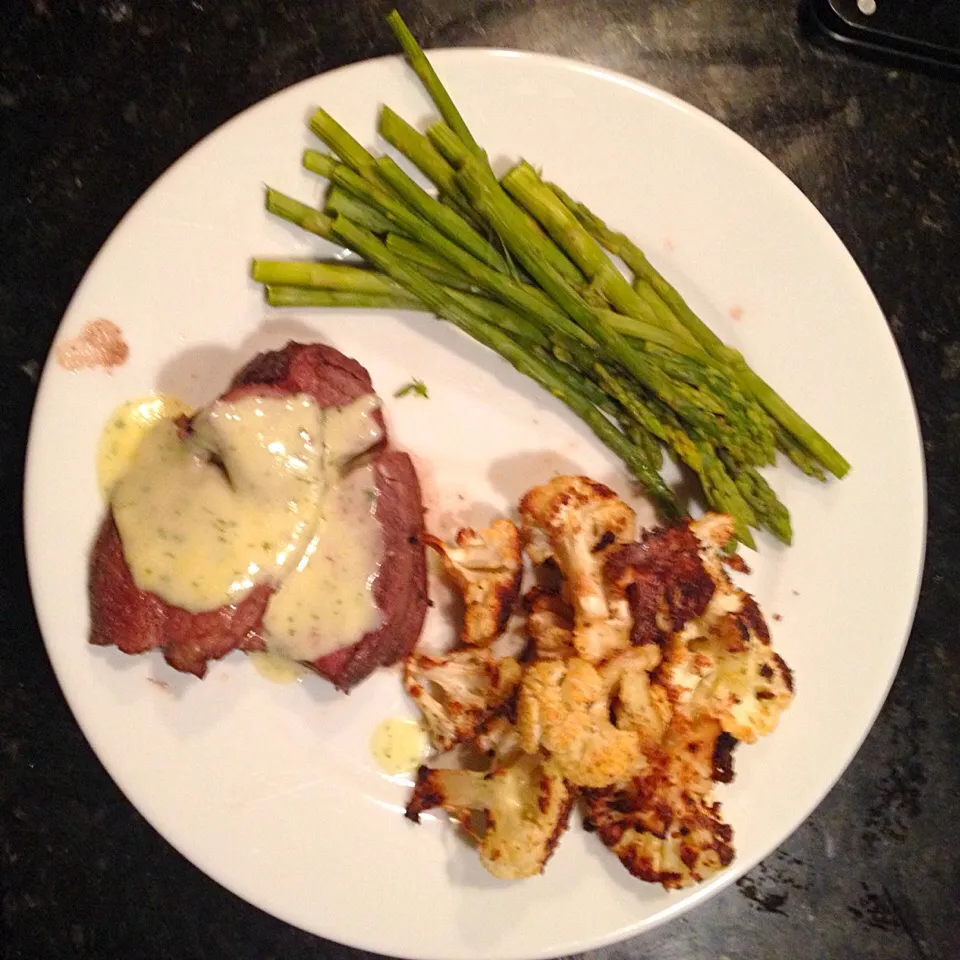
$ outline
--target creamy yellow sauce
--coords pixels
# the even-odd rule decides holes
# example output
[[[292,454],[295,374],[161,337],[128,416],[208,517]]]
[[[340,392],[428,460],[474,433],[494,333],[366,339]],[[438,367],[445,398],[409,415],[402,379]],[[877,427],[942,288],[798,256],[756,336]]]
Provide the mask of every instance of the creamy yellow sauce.
[[[96,465],[98,485],[102,496],[107,500],[117,481],[129,468],[143,439],[158,423],[192,413],[192,409],[171,395],[156,394],[124,402],[114,410],[103,429],[97,450]]]
[[[124,448],[125,439],[105,438],[116,463],[127,462],[109,485],[111,506],[129,567],[138,586],[181,608],[198,612],[240,602],[258,582],[276,587],[265,612],[262,634],[271,658],[258,661],[261,672],[276,673],[276,657],[308,661],[354,643],[380,623],[380,613],[372,593],[383,551],[372,468],[357,457],[380,440],[382,432],[374,416],[380,401],[368,395],[343,408],[321,409],[308,394],[280,397],[252,393],[234,401],[218,401],[195,416],[187,434],[171,419],[158,420]],[[127,411],[106,430],[124,433],[119,423],[134,416]]]
[[[172,421],[161,423],[145,437],[130,468],[116,484],[111,502],[126,559],[137,585],[188,611],[198,612],[240,602],[258,582],[278,582],[290,567],[295,567],[312,535],[323,490],[320,466],[320,410],[308,395],[281,398],[250,395],[232,403],[218,402],[194,419],[194,433],[185,441]]]
[[[312,539],[300,563],[270,599],[263,620],[264,635],[268,649],[295,660],[311,661],[350,644],[380,625],[382,615],[373,598],[372,590],[383,552],[381,528],[375,517],[376,492],[373,471],[369,465],[356,465],[327,490]]]
[[[384,720],[375,728],[371,740],[371,751],[378,765],[388,774],[392,776],[414,773],[423,762],[428,752],[428,740],[425,730],[418,722],[404,718],[389,718]]]
[[[249,659],[258,674],[269,681],[277,683],[289,683],[297,681],[308,672],[306,667],[278,654],[265,651],[263,652],[252,652],[248,654]]]
[[[346,407],[328,408],[323,411],[324,421],[323,441],[325,456],[325,465],[328,470],[337,470],[351,459],[374,446],[382,438],[382,431],[374,415],[380,408],[380,400],[375,394],[360,396]]]

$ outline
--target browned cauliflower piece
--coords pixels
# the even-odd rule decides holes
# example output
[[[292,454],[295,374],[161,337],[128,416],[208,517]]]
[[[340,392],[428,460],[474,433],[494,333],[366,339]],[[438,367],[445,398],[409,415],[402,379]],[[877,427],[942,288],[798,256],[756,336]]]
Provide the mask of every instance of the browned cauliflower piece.
[[[771,649],[766,625],[755,601],[728,578],[721,551],[733,532],[729,518],[710,514],[702,519],[648,532],[639,543],[624,547],[610,558],[605,572],[612,592],[626,596],[634,616],[633,648],[604,666],[606,682],[614,685],[617,725],[640,732],[648,765],[627,784],[588,793],[588,822],[635,876],[673,888],[700,882],[732,862],[732,830],[724,823],[712,796],[713,782],[732,780],[731,750],[739,740],[750,742],[771,731],[793,695],[790,671]]]
[[[539,660],[566,659],[577,655],[573,643],[573,609],[561,594],[534,587],[526,595],[524,599],[527,615],[526,626],[527,632],[533,643],[534,658]]]
[[[720,551],[733,529],[718,518],[708,516],[689,525],[689,530],[697,539],[696,556],[714,586],[706,606],[663,642],[663,659],[655,677],[674,705],[693,704],[697,710],[718,720],[724,731],[739,741],[751,743],[774,730],[781,714],[793,699],[793,684],[791,671],[771,647],[768,627],[755,600],[731,581],[724,568]]]
[[[655,645],[645,645],[627,650],[602,666],[600,671],[605,683],[613,694],[613,708],[616,724],[619,729],[634,731],[639,736],[641,748],[647,752],[651,746],[658,746],[664,737],[673,709],[666,691],[652,682],[651,674],[660,663],[661,656],[659,647]]]
[[[699,707],[718,719],[724,731],[739,741],[751,743],[772,732],[778,724],[780,715],[793,700],[793,674],[780,656],[773,651],[765,621],[753,598],[739,590],[740,608],[727,614],[713,626],[706,638],[687,641],[696,658],[709,658],[713,666],[695,689],[693,697]]]
[[[632,616],[630,639],[634,645],[662,644],[667,636],[683,628],[686,623],[704,613],[716,589],[716,584],[700,555],[700,541],[688,521],[644,531],[639,541],[612,550],[604,566],[604,577],[609,595],[626,600]]]
[[[484,723],[473,742],[474,746],[478,752],[487,756],[491,768],[508,766],[515,762],[523,751],[520,742],[519,734],[516,727],[506,715],[494,715]]]
[[[722,550],[733,534],[733,522],[725,515],[707,514],[701,519],[646,532],[640,542],[620,548],[608,558],[605,571],[609,594],[623,596],[633,615],[631,638],[635,645],[657,644],[663,656],[652,680],[674,707],[696,701],[698,708],[719,719],[725,731],[738,740],[751,742],[775,729],[778,717],[792,699],[792,677],[786,665],[771,649],[768,628],[755,600],[733,583],[724,567]],[[634,693],[642,697],[642,678],[635,676]]]
[[[624,600],[609,602],[605,588],[602,568],[607,554],[615,545],[633,541],[636,529],[636,518],[633,510],[608,487],[585,477],[563,476],[530,490],[520,502],[523,541],[528,554],[537,565],[553,559],[565,578],[565,590],[574,610],[573,644],[580,657],[593,663],[598,663],[629,645],[630,611]]]
[[[465,527],[457,532],[454,547],[433,536],[425,536],[425,543],[440,555],[445,571],[462,593],[465,605],[465,615],[460,637],[462,643],[473,646],[488,646],[503,632],[517,599],[522,575],[522,556],[519,532],[511,520],[497,519],[487,528],[478,531]]]
[[[707,717],[692,722],[682,715],[675,715],[663,746],[651,758],[647,767],[625,785],[587,792],[585,823],[618,857],[631,874],[647,882],[659,883],[669,890],[699,883],[728,865],[734,857],[732,828],[723,822],[719,804],[711,801],[714,758],[721,733],[717,722]]]
[[[406,661],[404,678],[406,689],[422,711],[433,746],[441,753],[459,744],[474,739],[483,724],[499,711],[505,709],[516,692],[522,673],[520,665],[512,658],[498,659],[487,649],[468,648],[439,657],[423,654],[413,654]]]
[[[709,512],[689,523],[689,528],[699,541],[700,547],[700,554],[704,567],[715,583],[727,578],[724,568],[724,556],[721,551],[733,540],[736,525],[734,519],[729,515]]]
[[[559,773],[576,786],[603,787],[627,778],[635,772],[641,760],[640,742],[636,732],[617,729],[610,721],[610,689],[595,667],[581,658],[551,660],[532,663],[524,672],[517,703],[517,723],[521,746],[529,753],[534,753],[541,747],[548,751]]]
[[[420,812],[441,806],[477,840],[481,864],[495,877],[512,880],[526,878],[540,874],[568,825],[574,794],[548,760],[539,755],[520,754],[514,763],[485,774],[476,771],[420,768],[417,783],[405,814],[418,823]]]

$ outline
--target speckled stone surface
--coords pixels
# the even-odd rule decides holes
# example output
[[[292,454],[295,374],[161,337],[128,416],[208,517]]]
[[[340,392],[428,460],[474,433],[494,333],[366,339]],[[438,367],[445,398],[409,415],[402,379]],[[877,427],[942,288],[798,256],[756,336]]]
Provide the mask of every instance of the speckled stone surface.
[[[620,70],[674,92],[724,121],[767,155],[799,185],[836,229],[871,282],[894,332],[916,394],[929,461],[930,527],[927,569],[913,636],[889,700],[859,756],[819,810],[781,848],[734,887],[667,928],[591,956],[669,960],[796,960],[812,957],[875,960],[951,960],[960,956],[960,650],[956,627],[960,598],[960,199],[960,84],[861,60],[811,41],[800,31],[795,0],[413,0],[402,9],[425,46],[502,46],[551,52]],[[179,155],[223,121],[272,92],[320,71],[394,50],[381,19],[391,4],[374,0],[5,0],[0,22],[0,477],[5,508],[0,515],[9,563],[0,582],[0,957],[9,960],[48,958],[348,958],[358,953],[297,931],[239,901],[192,867],[147,826],[105,774],[71,718],[46,659],[31,608],[23,561],[19,508],[23,453],[36,376],[69,297],[99,246],[134,200]],[[874,540],[896,562],[896,544],[883,544],[883,517],[877,517]]]

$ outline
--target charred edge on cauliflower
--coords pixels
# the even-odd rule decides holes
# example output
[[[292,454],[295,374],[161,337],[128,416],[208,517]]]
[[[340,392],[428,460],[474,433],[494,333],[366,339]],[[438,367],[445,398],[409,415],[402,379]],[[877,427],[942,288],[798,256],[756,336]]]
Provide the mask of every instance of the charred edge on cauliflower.
[[[431,534],[424,537],[424,542],[440,556],[445,571],[461,592],[465,606],[461,642],[473,646],[488,646],[503,632],[512,613],[519,595],[523,568],[519,530],[507,519],[497,519],[489,527],[479,531],[469,528],[460,529],[455,536],[455,546],[450,546]]]
[[[733,760],[734,751],[739,741],[724,731],[717,739],[714,749],[712,761],[712,778],[715,782],[726,783],[732,782],[735,776]]]
[[[421,710],[433,745],[440,752],[448,751],[458,744],[473,740],[484,723],[500,713],[509,712],[522,672],[520,665],[512,658],[496,659],[489,650],[481,648],[468,648],[440,657],[416,653],[406,660],[404,678],[406,689]]]
[[[492,874],[502,879],[520,879],[541,873],[568,824],[575,794],[560,776],[548,769],[549,761],[540,756],[522,755],[512,764],[484,774],[475,771],[421,768],[406,814],[417,823],[422,811],[441,806],[477,842],[481,863]]]
[[[779,654],[774,653],[772,658],[780,669],[782,680],[788,691],[792,694],[795,693],[793,672]]]
[[[575,787],[566,782],[567,797],[561,808],[560,815],[557,820],[555,827],[546,844],[546,855],[544,861],[544,866],[549,858],[554,852],[561,837],[568,827],[573,805],[577,801],[579,792]],[[541,810],[545,815],[547,812],[546,805],[541,800]]]
[[[431,809],[442,807],[444,799],[444,795],[430,776],[432,772],[430,768],[422,764],[417,771],[417,780],[412,794],[405,810],[405,816],[415,823],[420,824],[420,814]]]
[[[564,592],[574,611],[573,644],[579,656],[592,663],[600,662],[629,645],[629,611],[624,603],[610,603],[603,576],[603,566],[607,555],[617,544],[633,541],[637,519],[633,510],[606,486],[584,477],[571,476],[556,478],[529,491],[520,502],[521,530],[526,551],[535,565],[554,561],[564,576]]]
[[[585,823],[618,858],[632,875],[647,882],[658,883],[668,889],[678,889],[701,881],[729,865],[734,857],[732,828],[722,820],[720,804],[713,802],[699,792],[699,784],[675,783],[669,759],[664,758],[650,773],[636,777],[626,786],[587,791]]]
[[[528,591],[524,598],[524,606],[527,614],[526,625],[527,634],[532,641],[532,658],[537,660],[564,659],[575,656],[576,651],[573,645],[574,615],[572,607],[560,594],[535,586]]]
[[[635,645],[664,642],[666,633],[680,630],[690,620],[703,615],[715,591],[715,583],[706,570],[699,555],[699,540],[687,524],[678,525],[646,531],[639,542],[621,547],[608,557],[604,572],[607,580],[626,595],[633,618],[630,641]]]
[[[747,625],[765,645],[769,645],[771,640],[767,623],[755,599],[749,594],[743,592],[743,604],[741,610],[741,616]]]

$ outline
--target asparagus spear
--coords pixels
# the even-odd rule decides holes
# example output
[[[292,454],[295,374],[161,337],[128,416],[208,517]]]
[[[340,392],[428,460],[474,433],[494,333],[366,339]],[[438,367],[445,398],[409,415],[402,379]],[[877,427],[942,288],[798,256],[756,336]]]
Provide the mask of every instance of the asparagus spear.
[[[409,30],[397,10],[393,10],[388,16],[387,20],[401,46],[408,61],[437,107],[444,120],[466,146],[477,156],[483,158],[483,152],[473,137],[469,129],[416,39]]]
[[[379,132],[383,138],[408,159],[437,187],[441,197],[448,199],[465,218],[472,220],[474,216],[466,198],[455,181],[455,172],[426,137],[384,104],[381,110],[378,127]]]
[[[310,130],[321,140],[355,172],[377,183],[376,159],[330,115],[324,109],[316,109],[309,122]]]
[[[550,183],[551,189],[576,217],[608,250],[622,259],[636,276],[647,283],[698,341],[716,358],[733,369],[742,386],[754,395],[775,420],[784,426],[824,467],[839,478],[849,472],[850,464],[834,447],[795,411],[764,381],[748,367],[740,354],[725,345],[707,325],[694,314],[682,297],[654,268],[640,249],[624,234],[613,231],[584,205],[576,202],[555,185]]]
[[[394,293],[361,292],[357,291],[270,284],[264,286],[267,303],[272,306],[305,308],[320,307],[326,308],[407,309],[418,310],[423,308],[418,300],[405,291]]]
[[[251,274],[254,280],[267,286],[267,301],[273,306],[382,308],[422,310],[430,310],[405,288],[383,273],[366,267],[318,261],[284,261],[253,259]],[[537,346],[550,349],[550,339],[536,326],[509,308],[486,298],[446,286],[442,277],[436,282],[442,285],[446,295],[469,309],[480,318]],[[425,272],[422,264],[409,264],[410,268]]]
[[[330,263],[319,261],[309,261],[303,262],[254,259],[252,263],[251,276],[257,282],[274,285],[309,287],[351,292],[357,294],[388,294],[406,293],[402,288],[383,274],[368,268],[339,263]]]
[[[322,288],[267,283],[265,287],[266,299],[271,306],[284,307],[323,307],[431,311],[421,300],[383,274],[376,274],[385,280],[384,291]],[[537,327],[509,308],[488,299],[451,288],[443,287],[445,294],[477,317],[509,334],[529,348],[550,350],[550,341]]]
[[[543,292],[531,286],[522,284],[498,272],[469,253],[384,190],[365,180],[343,165],[335,163],[323,155],[308,151],[303,160],[309,168],[347,189],[365,201],[373,205],[402,230],[457,267],[473,281],[502,301],[509,304],[530,317],[588,344],[593,342]]]
[[[416,296],[438,316],[452,322],[473,337],[499,353],[519,371],[532,378],[572,409],[587,423],[600,439],[624,460],[667,516],[677,516],[678,509],[672,494],[658,474],[646,461],[640,452],[582,393],[572,390],[556,372],[499,330],[481,321],[472,312],[450,297],[439,287],[402,263],[372,234],[339,217],[332,225],[333,231],[346,245],[360,253]]]
[[[541,180],[529,164],[520,163],[502,178],[502,186],[526,211],[532,215],[581,270],[595,288],[614,305],[618,312],[664,326],[679,338],[693,339],[684,326],[671,314],[652,311],[609,258],[598,243],[582,226],[550,189]]]
[[[817,460],[792,437],[780,423],[775,423],[775,435],[777,449],[790,459],[802,472],[822,482],[826,479],[825,471]]]
[[[496,181],[486,155],[473,136],[452,99],[440,80],[419,44],[397,11],[393,9],[387,19],[410,64],[439,111],[452,138],[460,144],[476,158],[491,180]],[[563,271],[572,269],[572,264],[556,262],[555,266]],[[456,206],[457,198],[455,191],[448,191]],[[575,273],[568,278],[574,282],[581,280]]]
[[[332,220],[324,214],[270,187],[266,188],[265,203],[267,211],[300,227],[305,230],[334,243],[338,243],[338,239],[333,235],[331,228]]]
[[[538,246],[541,256],[570,283],[579,288],[585,287],[585,278],[581,272],[559,247],[549,241],[535,220],[525,211],[514,203],[503,191],[486,162],[475,164],[475,175],[485,178],[489,189],[502,193],[501,203],[510,204],[515,212],[514,219],[518,228],[523,230],[527,237],[527,242]],[[470,155],[469,151],[446,124],[439,122],[430,126],[427,131],[428,138],[454,167],[458,169]],[[491,225],[496,233],[496,226]]]
[[[389,157],[381,157],[377,162],[377,168],[382,179],[404,203],[448,237],[462,246],[476,257],[502,273],[510,274],[507,263],[491,244],[476,232],[472,226],[456,212],[429,195],[418,185]]]
[[[340,213],[352,221],[377,234],[383,234],[396,229],[379,211],[357,199],[346,191],[336,186],[332,186],[328,192],[324,204],[324,212],[329,216],[333,217]]]
[[[850,471],[850,463],[820,434],[804,419],[758,375],[743,362],[736,369],[741,380],[770,414],[777,421],[808,451],[829,471],[840,479]]]
[[[765,479],[754,467],[736,464],[730,457],[721,452],[720,455],[728,472],[744,499],[754,510],[760,525],[772,533],[785,544],[789,545],[792,540],[792,529],[789,513]]]

